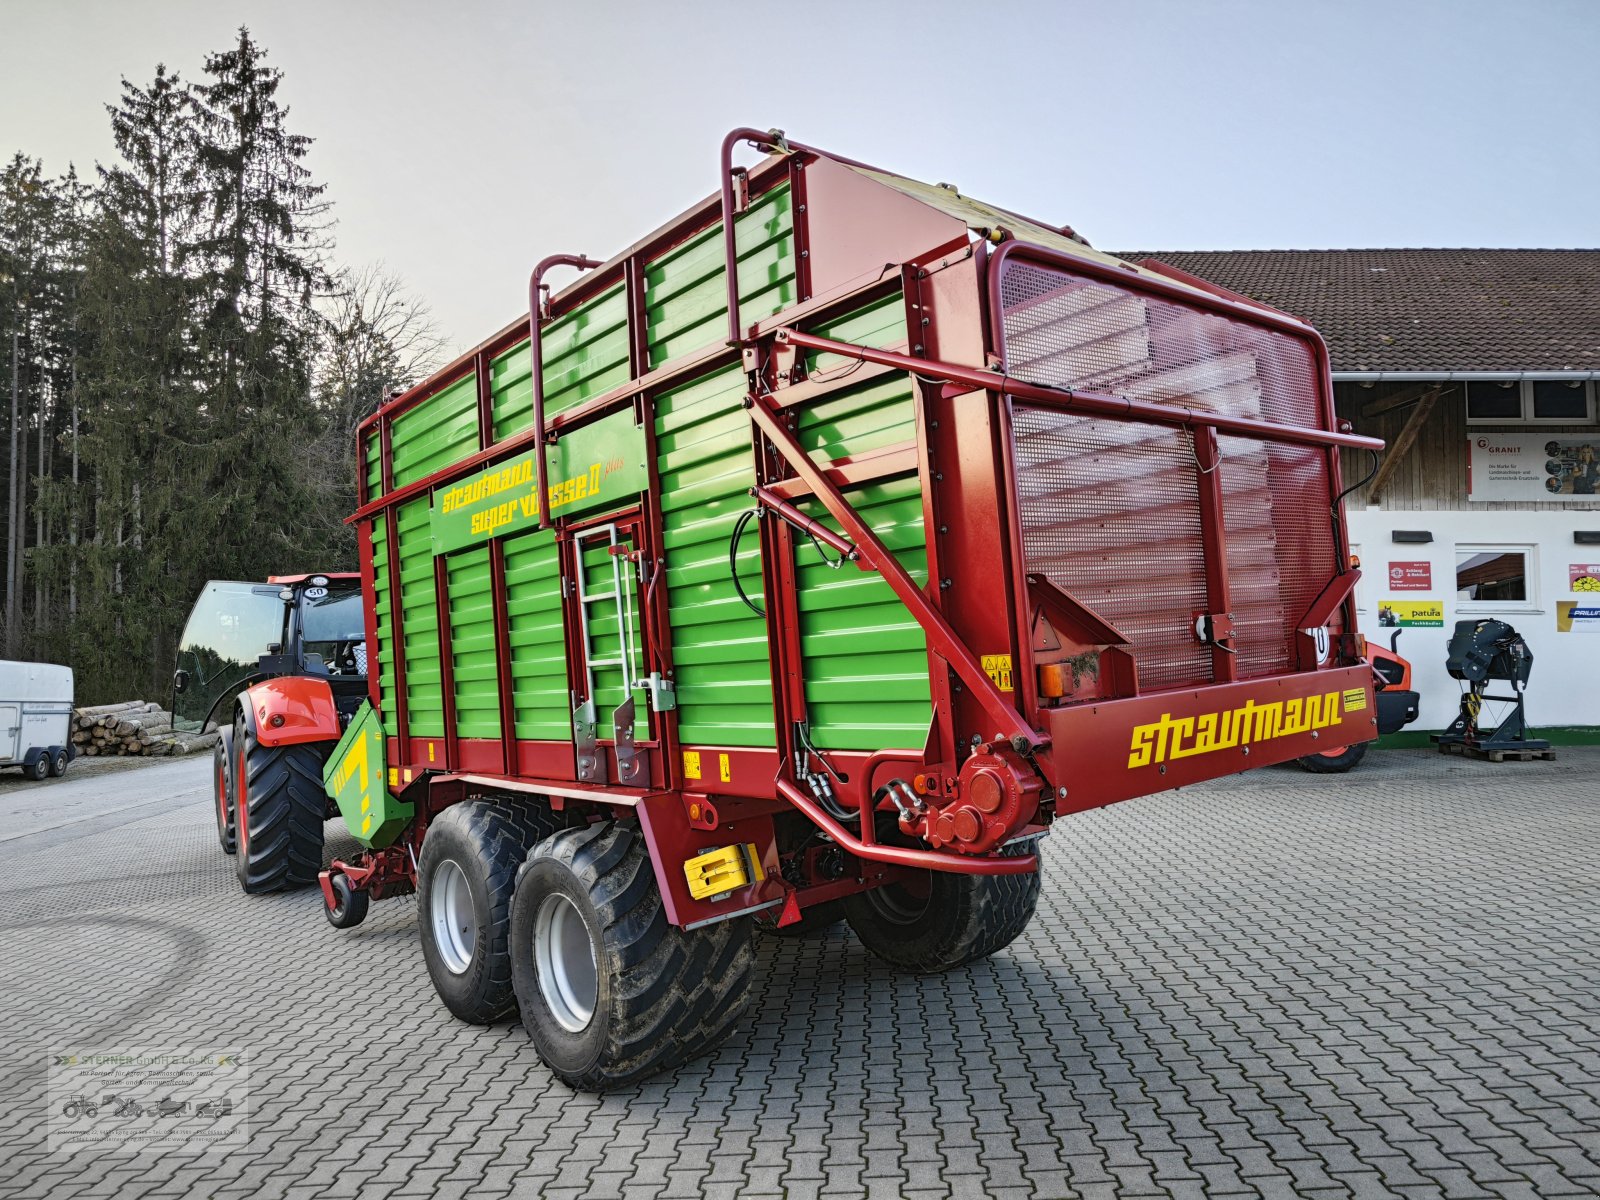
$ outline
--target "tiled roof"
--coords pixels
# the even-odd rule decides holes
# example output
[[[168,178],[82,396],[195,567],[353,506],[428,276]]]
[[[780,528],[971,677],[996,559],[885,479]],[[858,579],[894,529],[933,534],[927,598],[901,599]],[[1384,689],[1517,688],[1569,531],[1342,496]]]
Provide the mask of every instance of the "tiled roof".
[[[1312,322],[1328,342],[1334,371],[1515,371],[1600,370],[1600,249],[1354,249],[1348,250],[1164,251],[1123,254],[1128,259],[1154,258]]]

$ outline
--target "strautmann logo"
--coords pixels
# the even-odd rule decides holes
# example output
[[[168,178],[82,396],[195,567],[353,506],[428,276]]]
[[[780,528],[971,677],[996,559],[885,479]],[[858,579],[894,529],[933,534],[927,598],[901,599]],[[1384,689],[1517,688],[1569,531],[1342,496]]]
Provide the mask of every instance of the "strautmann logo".
[[[1133,727],[1128,766],[1133,768],[1215,752],[1260,741],[1337,726],[1345,713],[1366,709],[1366,690],[1357,688],[1302,698],[1261,703],[1252,700],[1239,707],[1190,717],[1177,717],[1164,713],[1158,722]]]

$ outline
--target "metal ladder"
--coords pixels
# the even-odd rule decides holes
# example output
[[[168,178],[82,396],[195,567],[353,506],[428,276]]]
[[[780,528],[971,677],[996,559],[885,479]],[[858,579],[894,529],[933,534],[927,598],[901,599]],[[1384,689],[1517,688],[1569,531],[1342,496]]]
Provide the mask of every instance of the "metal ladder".
[[[595,703],[595,668],[611,666],[621,669],[624,701],[613,710],[614,743],[621,783],[634,782],[642,766],[635,749],[634,731],[635,717],[634,690],[642,684],[637,671],[637,636],[632,581],[628,576],[634,569],[633,561],[615,523],[580,531],[573,536],[575,564],[575,593],[584,663],[584,697],[573,696],[573,720],[578,779],[588,782],[606,783],[606,761],[597,744],[597,711]],[[591,608],[609,604],[617,617],[619,653],[614,657],[594,657],[590,623]],[[589,592],[584,547],[598,542],[604,545],[611,562],[611,590]]]

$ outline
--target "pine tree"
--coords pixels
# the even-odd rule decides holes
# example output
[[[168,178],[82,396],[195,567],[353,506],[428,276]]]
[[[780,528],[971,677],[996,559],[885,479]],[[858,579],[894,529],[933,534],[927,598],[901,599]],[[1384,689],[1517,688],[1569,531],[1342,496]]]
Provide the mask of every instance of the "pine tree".
[[[289,111],[278,98],[282,77],[243,28],[234,47],[206,59],[200,83],[188,83],[162,65],[142,88],[126,81],[108,112],[117,155],[89,188],[71,172],[52,180],[38,162],[19,153],[0,172],[0,417],[0,478],[7,480],[10,563],[4,579],[7,651],[68,662],[77,672],[79,702],[165,697],[182,619],[205,581],[352,564],[353,542],[341,519],[355,504],[354,426],[394,387],[413,382],[433,366],[441,347],[424,310],[389,273],[374,270],[331,279],[327,202],[304,164],[311,140],[288,129]],[[10,369],[17,365],[18,415],[9,421]]]
[[[56,467],[56,445],[66,412],[75,347],[72,313],[77,290],[83,189],[72,171],[58,181],[45,176],[41,163],[19,154],[0,173],[0,341],[4,346],[7,375],[5,466],[7,501],[4,647],[13,657],[29,651],[43,638],[52,610],[53,577],[43,572],[35,553],[48,549],[54,528],[44,498]]]
[[[198,436],[193,415],[200,398],[193,345],[198,291],[182,267],[198,234],[201,208],[193,102],[179,77],[158,66],[153,83],[142,89],[124,81],[120,104],[107,107],[120,162],[101,169],[97,210],[87,227],[77,320],[81,330],[78,395],[82,417],[77,445],[85,470],[70,502],[88,513],[94,530],[69,552],[71,574],[81,596],[79,617],[65,637],[64,656],[113,697],[159,695],[176,593],[193,585],[195,556],[188,538],[192,514],[203,507],[189,462]]]
[[[277,99],[282,73],[265,65],[265,54],[242,28],[235,48],[207,57],[204,83],[191,87],[196,112],[203,227],[189,259],[203,296],[198,346],[211,453],[198,462],[208,497],[208,528],[196,531],[210,541],[216,566],[244,579],[303,565],[304,547],[294,518],[310,504],[299,456],[316,431],[311,383],[319,329],[314,301],[328,290],[326,203],[303,163],[312,140],[287,129],[288,110]]]

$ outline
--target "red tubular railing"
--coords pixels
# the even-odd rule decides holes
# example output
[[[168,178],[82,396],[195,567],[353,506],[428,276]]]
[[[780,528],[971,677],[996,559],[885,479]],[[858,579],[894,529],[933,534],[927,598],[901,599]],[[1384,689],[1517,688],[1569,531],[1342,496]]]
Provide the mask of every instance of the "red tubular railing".
[[[1116,419],[1187,428],[1211,428],[1220,433],[1255,439],[1318,447],[1337,446],[1381,450],[1385,444],[1381,439],[1280,424],[1251,418],[1230,417],[1202,410],[1134,400],[1105,393],[1056,388],[1028,383],[996,372],[832,340],[783,327],[774,334],[778,342],[896,368],[961,386],[963,390],[990,390],[1062,411],[1101,415]]]
[[[996,738],[1008,741],[1017,753],[1029,753],[1047,743],[1043,736],[1031,728],[999,689],[943,614],[931,604],[915,581],[807,453],[765,397],[754,394],[746,399],[749,414],[771,443],[841,525],[859,555],[877,571],[926,634],[930,651],[944,659],[974,694],[997,729]]]
[[[879,170],[867,164],[787,139],[780,130],[761,131],[750,127],[733,129],[724,139],[721,150],[721,190],[729,332],[728,346],[741,345],[746,337],[740,321],[740,305],[737,272],[738,256],[734,218],[735,212],[732,154],[738,143],[747,142],[759,149],[789,153],[802,153],[825,157],[842,164],[868,170]]]
[[[1033,873],[1039,867],[1036,853],[1011,857],[979,857],[865,842],[836,821],[807,793],[780,775],[775,786],[781,796],[804,814],[846,852],[864,860],[951,873],[983,875],[1012,875]]]
[[[542,349],[540,335],[540,320],[543,307],[540,296],[544,273],[558,266],[570,266],[583,270],[595,269],[603,264],[582,255],[550,255],[539,262],[531,273],[529,286],[530,378],[532,393],[534,443],[536,450],[536,472],[538,492],[539,529],[548,526],[548,491],[545,449],[545,420],[542,383]]]

